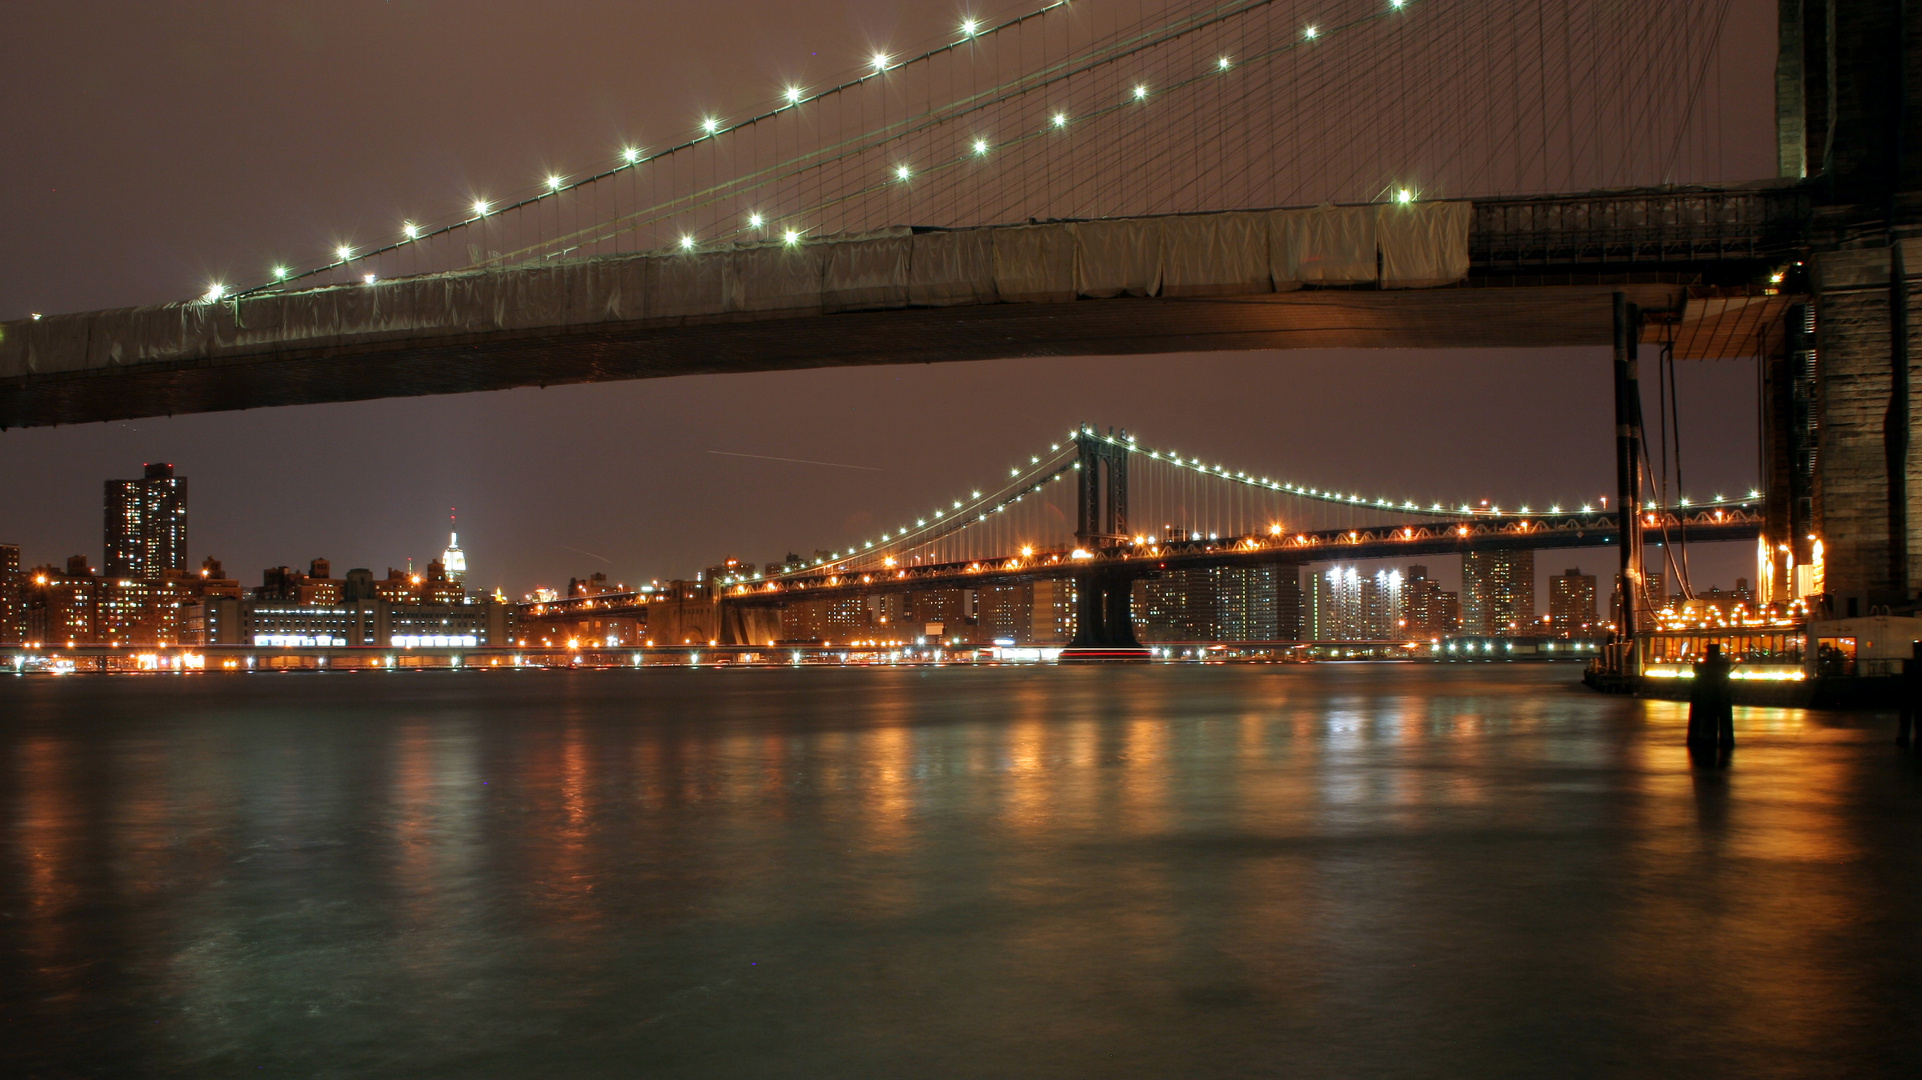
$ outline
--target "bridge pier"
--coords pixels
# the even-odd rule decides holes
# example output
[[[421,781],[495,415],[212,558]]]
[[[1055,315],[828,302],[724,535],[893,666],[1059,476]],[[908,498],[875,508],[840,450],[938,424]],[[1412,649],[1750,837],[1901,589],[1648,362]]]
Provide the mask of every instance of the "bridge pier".
[[[1091,570],[1075,575],[1076,596],[1075,601],[1076,626],[1073,641],[1061,654],[1060,661],[1065,663],[1099,661],[1137,661],[1150,659],[1151,654],[1138,640],[1132,614],[1132,593],[1137,574],[1103,570]]]
[[[1922,268],[1922,102],[1922,28],[1906,0],[1779,0],[1778,145],[1782,176],[1805,180],[1813,196],[1806,277],[1812,305],[1791,309],[1785,327],[1768,342],[1763,407],[1769,509],[1759,581],[1767,601],[1806,599],[1813,617],[1867,615],[1872,609],[1913,609],[1922,579],[1922,465],[1914,451],[1916,358],[1922,353],[1916,279]],[[1791,269],[1785,289],[1798,289],[1800,273]]]

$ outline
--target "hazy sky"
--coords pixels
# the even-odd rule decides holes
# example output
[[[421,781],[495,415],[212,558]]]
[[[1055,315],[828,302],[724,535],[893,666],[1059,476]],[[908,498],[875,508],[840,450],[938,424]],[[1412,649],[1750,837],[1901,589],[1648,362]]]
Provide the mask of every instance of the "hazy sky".
[[[321,557],[378,571],[440,550],[449,506],[457,506],[474,583],[515,593],[599,570],[630,580],[684,574],[728,554],[751,560],[838,545],[946,493],[974,486],[1084,421],[1115,425],[1252,471],[1420,499],[1582,500],[1612,491],[1612,423],[1606,350],[1464,352],[1301,352],[1016,361],[679,379],[222,414],[0,434],[0,542],[19,542],[30,565],[100,551],[101,480],[136,475],[143,460],[171,460],[191,481],[193,558],[212,553],[249,584],[264,567]],[[699,4],[475,0],[178,0],[168,3],[8,0],[0,14],[0,123],[8,134],[7,167],[0,171],[0,317],[178,300],[272,250],[301,250],[361,223],[391,221],[457,192],[515,187],[566,163],[603,160],[623,140],[682,127],[691,112],[759,99],[781,75],[838,69],[886,42],[917,40],[953,23],[959,7],[894,0],[712,0]],[[1691,494],[1744,490],[1756,482],[1752,364],[1685,364],[1681,387]],[[1731,181],[1772,172],[1773,3],[1735,0],[1726,60],[1713,68],[1726,108],[1720,153]],[[1706,558],[1709,585],[1745,572],[1751,554],[1738,544]],[[1606,571],[1612,551],[1543,555],[1539,577],[1571,564]],[[791,464],[710,451],[868,464],[879,472]]]

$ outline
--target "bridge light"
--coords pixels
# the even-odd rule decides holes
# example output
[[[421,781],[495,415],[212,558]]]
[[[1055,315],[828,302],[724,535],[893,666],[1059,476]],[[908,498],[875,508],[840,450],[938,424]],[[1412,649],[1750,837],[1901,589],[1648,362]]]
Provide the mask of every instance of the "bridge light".
[[[720,127],[720,122],[717,118],[711,117],[703,117],[700,123],[701,128],[704,133],[710,135],[717,133]]]
[[[749,227],[757,229],[761,227],[763,223],[763,218],[761,214],[757,212],[751,212],[747,219]]]
[[[627,163],[631,165],[636,164],[641,160],[641,151],[638,147],[630,146],[622,148],[621,155],[622,159]]]
[[[273,269],[273,275],[276,280],[285,280],[289,275],[289,269],[281,265],[276,265]]]
[[[1592,512],[1592,504],[1586,504],[1586,503],[1581,506],[1581,511],[1584,513]]]
[[[990,145],[988,140],[984,138],[976,138],[972,143],[973,151],[977,156],[986,155],[990,149]]]
[[[549,175],[546,182],[551,192],[559,192],[565,185],[565,179],[557,175]]]
[[[690,251],[694,249],[696,242],[693,236],[686,234],[682,234],[679,241],[681,249],[685,251]]]
[[[369,273],[362,276],[365,284],[370,285],[374,284],[376,280],[376,274]]]
[[[1412,190],[1405,188],[1397,190],[1396,197],[1396,203],[1406,205],[1412,203],[1414,196]]]
[[[1391,8],[1398,10],[1402,8],[1404,5],[1405,0],[1390,0],[1390,4]]]
[[[898,181],[907,181],[912,175],[912,171],[910,166],[906,164],[900,164],[894,170],[894,174]]]
[[[219,301],[224,295],[227,287],[222,283],[216,282],[210,284],[203,298],[209,302]]]
[[[1068,122],[1068,118],[1065,112],[1056,112],[1052,118],[1053,126],[1057,128],[1064,128]]]
[[[476,217],[484,217],[489,213],[490,207],[489,203],[485,200],[476,200],[472,205],[473,212]]]
[[[963,20],[960,26],[962,34],[969,37],[975,36],[979,28],[979,23],[975,18],[969,17]]]
[[[1022,557],[1032,557],[1034,551],[1033,546],[1025,545],[1020,549]]]
[[[339,262],[347,262],[351,260],[352,256],[352,248],[343,245],[337,248],[335,253]]]
[[[789,105],[795,105],[799,104],[804,95],[803,89],[796,86],[789,86],[784,91],[783,97]]]
[[[1218,70],[1225,71],[1229,70],[1232,66],[1230,58],[1223,56],[1218,59]]]
[[[1305,38],[1312,41],[1318,37],[1318,28],[1310,24],[1305,31]]]
[[[1136,101],[1143,100],[1148,96],[1148,88],[1143,84],[1136,84],[1133,88],[1133,96]]]
[[[785,243],[790,246],[798,244],[801,238],[801,234],[797,230],[789,229],[784,232],[783,237]]]
[[[872,58],[872,65],[876,73],[887,71],[890,57],[884,53],[876,53]]]

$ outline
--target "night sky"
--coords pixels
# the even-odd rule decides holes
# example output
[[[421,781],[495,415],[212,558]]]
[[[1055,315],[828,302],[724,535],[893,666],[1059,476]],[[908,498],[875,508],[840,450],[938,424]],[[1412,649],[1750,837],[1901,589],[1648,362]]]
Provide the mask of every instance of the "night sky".
[[[1083,421],[1127,427],[1147,440],[1281,478],[1421,500],[1582,501],[1613,492],[1609,355],[1598,350],[1258,353],[1015,361],[675,379],[210,415],[0,434],[0,542],[19,542],[29,566],[101,551],[101,480],[137,476],[142,461],[169,460],[191,481],[193,561],[211,553],[249,585],[264,567],[321,558],[380,571],[437,554],[456,505],[473,584],[514,594],[599,570],[627,582],[687,574],[730,554],[751,561],[839,545],[998,474]],[[620,143],[682,131],[698,111],[740,109],[785,79],[824,78],[875,50],[945,32],[960,9],[898,0],[710,0],[704,4],[474,0],[179,1],[9,0],[0,13],[0,128],[7,132],[6,168],[0,170],[0,318],[161,302],[197,295],[210,280],[253,276],[269,251],[324,251],[337,237],[609,156]],[[1680,386],[1690,495],[1743,491],[1756,484],[1754,370],[1748,363],[1684,364]],[[1773,174],[1773,3],[1735,0],[1717,80],[1725,107],[1719,153],[1730,182]],[[1746,544],[1696,553],[1697,587],[1729,584],[1753,562]],[[1571,565],[1606,574],[1613,551],[1543,554],[1537,579]],[[844,468],[733,455],[767,455],[866,467]],[[994,16],[1026,5],[991,4],[969,10]]]

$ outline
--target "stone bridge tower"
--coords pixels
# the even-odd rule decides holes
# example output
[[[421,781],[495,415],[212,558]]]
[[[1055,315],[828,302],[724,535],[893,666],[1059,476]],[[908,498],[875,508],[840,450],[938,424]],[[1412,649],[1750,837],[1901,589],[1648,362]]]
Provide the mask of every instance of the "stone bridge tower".
[[[1866,614],[1874,607],[1913,604],[1922,585],[1922,472],[1914,443],[1916,362],[1922,355],[1922,313],[1915,298],[1922,283],[1922,0],[1780,0],[1777,88],[1778,158],[1782,177],[1803,180],[1811,194],[1806,287],[1813,306],[1792,308],[1781,347],[1768,363],[1764,410],[1770,504],[1767,544],[1774,556],[1763,583],[1778,598],[1795,589],[1796,565],[1810,590],[1819,585],[1835,616]]]

